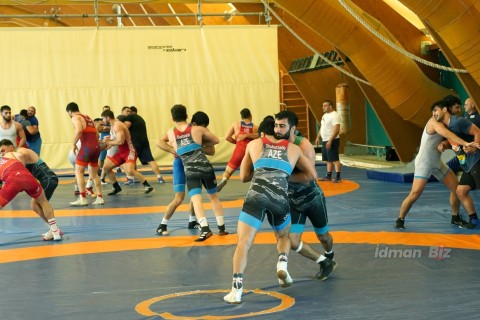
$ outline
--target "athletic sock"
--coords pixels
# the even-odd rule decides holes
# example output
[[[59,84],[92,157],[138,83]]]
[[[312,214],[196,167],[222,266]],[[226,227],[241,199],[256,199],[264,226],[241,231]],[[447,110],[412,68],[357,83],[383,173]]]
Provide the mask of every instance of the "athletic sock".
[[[326,178],[327,176],[327,178],[331,178],[332,174],[332,172],[327,172]]]
[[[51,218],[53,219],[48,219],[48,223],[50,227],[51,230],[56,230],[58,227],[56,223],[56,218]]]
[[[334,256],[334,251],[332,250],[330,251],[325,251],[324,255],[326,255],[324,256],[330,259],[333,260]]]
[[[149,183],[148,183],[146,179],[143,183],[143,186],[148,187],[150,187]]]
[[[189,222],[197,221],[196,216],[192,215],[189,215]]]
[[[324,255],[320,255],[319,257],[315,262],[318,264],[323,261],[327,259],[326,258]]]
[[[220,226],[224,225],[225,224],[224,219],[224,217],[222,216],[216,216],[217,225]]]
[[[161,224],[163,225],[167,225],[169,220],[165,219],[166,218],[163,218]]]
[[[202,228],[204,227],[208,227],[208,223],[206,218],[202,218],[198,220],[198,222]]]
[[[90,188],[93,187],[93,181],[89,179],[86,184],[86,188]]]

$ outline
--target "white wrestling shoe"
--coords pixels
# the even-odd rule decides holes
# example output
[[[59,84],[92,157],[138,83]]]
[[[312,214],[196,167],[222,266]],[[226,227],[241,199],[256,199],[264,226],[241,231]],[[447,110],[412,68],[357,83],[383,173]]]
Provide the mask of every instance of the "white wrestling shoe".
[[[224,301],[230,304],[240,304],[243,291],[243,288],[238,289],[232,288],[232,290],[228,294],[223,297]]]
[[[279,261],[278,263],[277,261],[277,276],[281,287],[288,287],[292,285],[293,281],[293,280],[289,274],[287,268],[287,262],[283,261]]]
[[[74,206],[87,206],[88,204],[88,203],[87,199],[82,197],[83,196],[79,196],[77,200],[69,203],[71,204],[69,205]]]
[[[45,241],[49,241],[53,240],[54,241],[58,241],[62,240],[62,237],[63,233],[60,228],[56,227],[58,228],[54,231],[53,232],[50,228],[46,233],[42,234],[42,239]]]
[[[105,202],[104,201],[103,197],[97,197],[95,201],[91,204],[94,205],[104,205]]]

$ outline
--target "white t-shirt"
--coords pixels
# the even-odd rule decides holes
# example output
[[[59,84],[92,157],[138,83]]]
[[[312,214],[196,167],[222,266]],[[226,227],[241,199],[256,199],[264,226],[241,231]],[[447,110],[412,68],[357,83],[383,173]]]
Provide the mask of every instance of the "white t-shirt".
[[[320,131],[322,139],[322,141],[328,141],[333,133],[334,129],[334,126],[340,124],[341,119],[339,115],[336,111],[331,111],[333,112],[325,113],[323,116],[321,122],[321,126]],[[338,134],[335,138],[339,138]]]

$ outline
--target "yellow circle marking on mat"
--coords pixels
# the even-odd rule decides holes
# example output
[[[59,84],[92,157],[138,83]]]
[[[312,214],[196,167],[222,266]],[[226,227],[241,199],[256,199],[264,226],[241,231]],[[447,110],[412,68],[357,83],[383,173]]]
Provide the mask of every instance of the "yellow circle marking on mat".
[[[251,293],[267,295],[274,297],[280,300],[280,304],[275,307],[257,312],[253,312],[244,314],[238,314],[230,316],[223,315],[221,316],[210,315],[198,316],[177,316],[170,313],[169,312],[157,313],[151,310],[150,306],[155,303],[163,300],[196,294],[215,293],[228,293],[230,290],[201,290],[177,293],[156,297],[142,302],[136,305],[135,309],[137,313],[146,316],[159,316],[165,319],[185,319],[186,317],[189,319],[231,319],[247,317],[272,313],[279,312],[287,309],[294,305],[295,299],[289,296],[277,292],[267,291],[263,291],[259,289],[247,290],[243,293],[251,292]],[[234,310],[238,312],[238,309]]]

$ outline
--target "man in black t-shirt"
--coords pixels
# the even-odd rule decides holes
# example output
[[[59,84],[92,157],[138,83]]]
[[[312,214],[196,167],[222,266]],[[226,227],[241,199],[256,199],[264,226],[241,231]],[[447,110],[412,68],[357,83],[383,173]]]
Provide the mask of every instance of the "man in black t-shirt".
[[[160,172],[160,170],[156,162],[153,157],[149,143],[149,140],[147,134],[146,124],[143,118],[137,114],[137,108],[134,106],[130,107],[131,113],[126,118],[124,122],[129,129],[133,145],[142,164],[144,165],[148,164],[155,173],[160,184],[165,183],[165,182]]]

